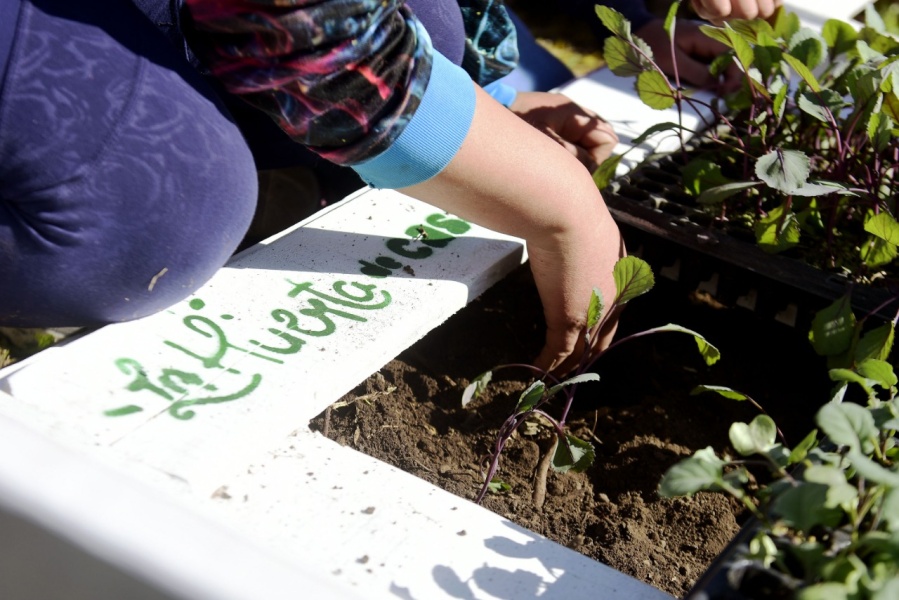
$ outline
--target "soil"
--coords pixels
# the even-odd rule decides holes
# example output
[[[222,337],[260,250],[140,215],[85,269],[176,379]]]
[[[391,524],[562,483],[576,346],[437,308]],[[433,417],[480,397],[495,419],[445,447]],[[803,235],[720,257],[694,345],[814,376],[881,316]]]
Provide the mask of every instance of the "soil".
[[[488,494],[483,505],[510,520],[681,598],[739,530],[745,516],[736,503],[720,494],[703,493],[690,498],[662,499],[656,489],[666,468],[702,447],[727,448],[727,429],[734,420],[749,421],[757,412],[747,403],[727,400],[715,394],[690,395],[696,384],[725,385],[749,394],[774,417],[791,443],[797,443],[811,427],[811,414],[825,400],[829,385],[824,362],[812,352],[806,333],[740,308],[727,307],[678,283],[657,277],[656,289],[632,301],[622,317],[619,336],[672,322],[699,332],[722,351],[722,359],[710,368],[700,358],[692,336],[670,333],[648,336],[617,347],[596,364],[601,381],[580,386],[569,426],[581,439],[591,440],[596,450],[596,463],[584,473],[547,473],[543,502],[540,486],[536,484],[538,465],[552,438],[545,426],[535,423],[517,433],[505,449],[497,477],[510,488],[505,492]],[[543,317],[528,269],[524,267],[503,280],[313,420],[312,427],[327,436],[420,477],[463,498],[474,499],[482,485],[486,459],[498,429],[531,379],[524,369],[498,371],[486,394],[463,408],[460,396],[471,378],[499,364],[527,362],[536,355],[543,341]]]

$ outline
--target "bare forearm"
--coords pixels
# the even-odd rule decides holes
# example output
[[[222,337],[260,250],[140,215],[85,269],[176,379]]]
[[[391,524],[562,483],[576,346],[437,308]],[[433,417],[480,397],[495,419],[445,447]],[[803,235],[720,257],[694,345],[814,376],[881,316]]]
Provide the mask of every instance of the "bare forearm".
[[[607,301],[614,297],[613,265],[623,252],[620,234],[587,170],[568,152],[555,142],[517,117],[478,89],[475,116],[470,131],[457,155],[439,175],[427,181],[404,189],[406,193],[489,228],[526,239],[532,267],[548,321],[548,349],[542,358],[557,354],[549,362],[570,353],[584,320],[592,288],[599,287]]]

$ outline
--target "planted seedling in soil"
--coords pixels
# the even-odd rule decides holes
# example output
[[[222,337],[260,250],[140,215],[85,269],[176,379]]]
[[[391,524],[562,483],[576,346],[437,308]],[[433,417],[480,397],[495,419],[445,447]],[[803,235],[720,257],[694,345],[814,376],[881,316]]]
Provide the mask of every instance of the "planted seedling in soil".
[[[539,377],[522,392],[512,414],[500,426],[488,463],[484,482],[476,498],[478,504],[489,491],[500,491],[503,483],[496,476],[499,468],[501,455],[507,442],[524,423],[536,419],[551,426],[554,436],[553,444],[541,464],[534,495],[538,505],[545,494],[546,471],[550,468],[561,473],[569,471],[582,472],[593,463],[595,456],[594,447],[590,442],[576,437],[567,430],[566,423],[574,401],[578,384],[600,380],[594,368],[607,352],[627,341],[657,333],[676,332],[692,335],[706,364],[713,365],[720,357],[719,351],[702,336],[694,331],[674,324],[669,324],[629,335],[612,343],[605,348],[599,347],[600,332],[605,331],[610,319],[629,301],[649,291],[654,286],[654,276],[648,264],[637,257],[629,256],[619,260],[614,267],[616,295],[611,304],[606,306],[599,290],[594,288],[588,310],[584,335],[584,348],[578,366],[570,377],[561,379],[532,365],[522,364],[510,364],[500,365],[476,377],[464,390],[462,401],[463,407],[485,390],[495,372],[502,369],[521,368],[531,370]],[[558,416],[553,416],[549,411],[551,401],[557,397],[562,397],[563,407]]]

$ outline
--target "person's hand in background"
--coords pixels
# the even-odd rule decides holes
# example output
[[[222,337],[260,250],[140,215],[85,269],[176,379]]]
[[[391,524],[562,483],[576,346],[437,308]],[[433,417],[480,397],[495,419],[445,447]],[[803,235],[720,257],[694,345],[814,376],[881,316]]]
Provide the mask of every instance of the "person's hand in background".
[[[691,0],[691,4],[698,16],[711,22],[719,24],[728,19],[753,19],[758,18],[767,19],[771,17],[778,7],[782,5],[782,0]]]
[[[619,140],[611,125],[593,112],[582,107],[562,94],[546,92],[519,92],[510,107],[511,111],[539,130],[543,132],[560,144],[583,163],[591,173],[612,154]]]

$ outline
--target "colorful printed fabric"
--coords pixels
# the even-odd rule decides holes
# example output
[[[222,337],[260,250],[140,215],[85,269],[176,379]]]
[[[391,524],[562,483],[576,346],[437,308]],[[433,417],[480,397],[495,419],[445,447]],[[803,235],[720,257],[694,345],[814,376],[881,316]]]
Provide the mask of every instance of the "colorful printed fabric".
[[[185,0],[191,22],[185,26],[193,50],[226,88],[269,114],[294,139],[335,163],[353,165],[385,151],[399,136],[418,107],[431,75],[433,49],[426,31],[402,0]],[[514,30],[500,1],[471,0],[464,7],[477,38],[466,50],[466,58],[472,66],[474,80],[484,84],[508,71],[513,58]]]

